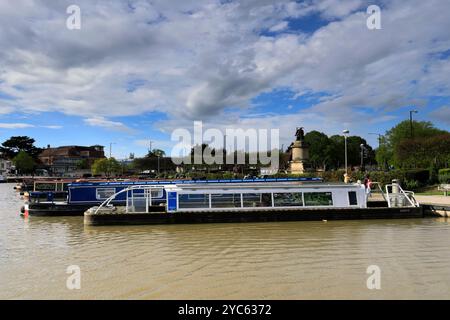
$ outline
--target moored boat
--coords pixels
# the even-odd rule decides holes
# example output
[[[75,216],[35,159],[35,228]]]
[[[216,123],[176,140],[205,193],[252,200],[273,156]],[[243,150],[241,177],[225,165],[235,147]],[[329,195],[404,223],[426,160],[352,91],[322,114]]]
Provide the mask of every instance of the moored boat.
[[[405,191],[396,183],[386,186],[386,192],[382,194],[386,199],[385,206],[368,207],[368,198],[365,186],[359,183],[351,184],[311,184],[283,185],[271,183],[258,185],[185,185],[181,184],[154,186],[132,186],[118,192],[105,201],[99,206],[91,208],[84,213],[84,221],[86,225],[147,224],[228,222],[283,221],[352,219],[399,218],[417,218],[423,216],[422,210],[411,192]],[[125,205],[113,205],[114,198],[125,195],[126,201]],[[165,192],[164,202],[159,201]]]
[[[117,193],[120,193],[110,202],[118,206],[125,205],[126,201],[126,195],[120,192],[130,187],[141,186],[183,185],[245,185],[257,185],[273,183],[279,185],[319,183],[323,180],[319,178],[256,178],[254,179],[231,179],[209,180],[162,180],[140,181],[104,182],[92,181],[94,182],[74,182],[67,184],[67,195],[64,200],[64,193],[61,197],[57,197],[55,191],[38,191],[31,193],[29,198],[22,209],[22,213],[28,212],[29,215],[52,216],[77,215],[82,216],[86,210],[94,206],[97,206]],[[166,193],[163,188],[163,192],[158,204],[166,201]]]

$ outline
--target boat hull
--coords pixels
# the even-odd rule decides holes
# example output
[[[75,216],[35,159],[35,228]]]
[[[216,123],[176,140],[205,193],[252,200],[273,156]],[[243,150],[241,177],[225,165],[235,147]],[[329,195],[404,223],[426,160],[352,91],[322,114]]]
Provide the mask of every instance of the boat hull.
[[[31,216],[83,216],[84,212],[93,205],[69,205],[65,203],[60,204],[58,203],[38,203],[36,204],[28,204],[28,214]],[[25,207],[21,209],[22,215],[25,211]]]
[[[341,220],[376,219],[392,219],[423,218],[423,211],[421,207],[395,208],[381,208],[347,208],[311,209],[283,210],[271,211],[267,210],[206,212],[159,213],[109,213],[95,214],[86,212],[84,216],[84,221],[85,225],[97,226],[106,225],[129,225],[152,224],[186,224],[209,223],[227,223],[250,222],[304,221]]]

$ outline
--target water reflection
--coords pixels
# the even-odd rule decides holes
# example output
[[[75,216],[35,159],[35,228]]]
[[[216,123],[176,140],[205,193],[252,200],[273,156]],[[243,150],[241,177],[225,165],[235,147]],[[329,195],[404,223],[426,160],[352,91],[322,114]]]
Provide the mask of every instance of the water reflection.
[[[448,247],[450,228],[447,219],[388,220],[223,224],[84,227],[82,217],[30,217],[27,222],[17,216],[21,203],[11,186],[0,185],[0,206],[0,276],[2,283],[0,298],[80,298],[84,299],[105,298],[202,298],[295,299],[322,298],[326,299],[343,298],[449,298],[450,286],[450,253]],[[67,265],[80,265],[82,276],[82,290],[69,291],[65,286]],[[374,263],[382,269],[382,290],[368,290],[366,286],[366,268]]]

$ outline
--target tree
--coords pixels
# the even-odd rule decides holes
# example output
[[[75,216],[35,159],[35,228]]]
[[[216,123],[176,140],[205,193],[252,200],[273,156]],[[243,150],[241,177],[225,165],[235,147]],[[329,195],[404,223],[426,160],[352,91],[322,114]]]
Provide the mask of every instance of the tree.
[[[147,157],[164,157],[166,155],[164,150],[159,149],[154,149],[148,152]]]
[[[28,154],[24,151],[20,151],[12,160],[17,170],[21,173],[31,173],[34,171],[36,164],[33,158]]]
[[[411,137],[411,128],[409,120],[405,120],[386,132],[385,139],[383,146],[377,153],[381,152],[381,155],[377,155],[377,159],[384,158],[388,158],[387,163],[400,167],[415,167],[420,166],[419,161],[421,157],[417,158],[418,153],[412,154],[409,150],[414,147],[415,143],[424,147],[423,142],[424,141],[430,138],[448,134],[447,131],[435,128],[431,122],[425,121],[413,121],[412,123],[414,138]],[[414,157],[408,160],[408,154]],[[424,154],[425,158],[427,153],[425,150]],[[414,159],[417,161],[408,161]],[[426,148],[432,147],[428,145]]]
[[[20,151],[24,151],[34,159],[37,159],[38,155],[42,152],[42,149],[35,147],[34,144],[35,140],[27,136],[14,136],[2,143],[2,146],[0,146],[0,154],[1,152],[5,158],[12,159],[18,155]]]
[[[114,158],[113,157],[109,158],[105,158],[96,160],[93,164],[91,170],[94,175],[103,174],[107,176],[109,176],[114,173],[115,174],[119,173],[122,171],[122,167],[118,161]]]
[[[89,161],[86,159],[84,159],[77,162],[77,168],[83,170],[89,169],[90,168]]]
[[[330,147],[331,143],[332,143],[327,135],[321,132],[315,131],[310,131],[305,136],[305,142],[309,144],[309,148],[310,162],[313,168],[321,167],[325,170],[327,169],[327,165],[330,165],[332,161],[332,151]]]
[[[449,165],[450,155],[450,134],[444,134],[431,137],[418,138],[414,139],[406,139],[401,141],[397,146],[395,153],[395,157],[404,167],[439,168],[447,167]]]

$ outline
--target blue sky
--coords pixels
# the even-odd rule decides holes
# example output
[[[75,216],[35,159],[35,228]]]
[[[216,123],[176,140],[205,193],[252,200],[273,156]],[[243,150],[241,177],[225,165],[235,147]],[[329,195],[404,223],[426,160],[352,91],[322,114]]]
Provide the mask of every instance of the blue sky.
[[[431,121],[438,127],[448,129],[450,122],[450,21],[446,15],[450,10],[450,4],[439,1],[380,1],[382,30],[369,30],[366,26],[368,2],[363,0],[334,1],[193,1],[76,1],[81,10],[81,30],[69,30],[65,27],[67,16],[66,7],[74,1],[49,2],[17,0],[14,4],[5,2],[0,3],[0,47],[9,49],[0,52],[0,141],[15,135],[27,135],[35,138],[38,146],[83,145],[101,144],[108,148],[112,141],[114,157],[125,158],[132,152],[139,156],[145,154],[151,139],[153,147],[170,151],[175,142],[170,141],[171,132],[178,128],[192,129],[194,120],[203,121],[205,127],[222,129],[231,128],[280,129],[280,144],[288,145],[298,125],[308,130],[319,130],[331,135],[346,129],[365,138],[375,147],[378,139],[369,132],[383,133],[397,123],[409,117],[409,110],[418,109],[415,119]]]

